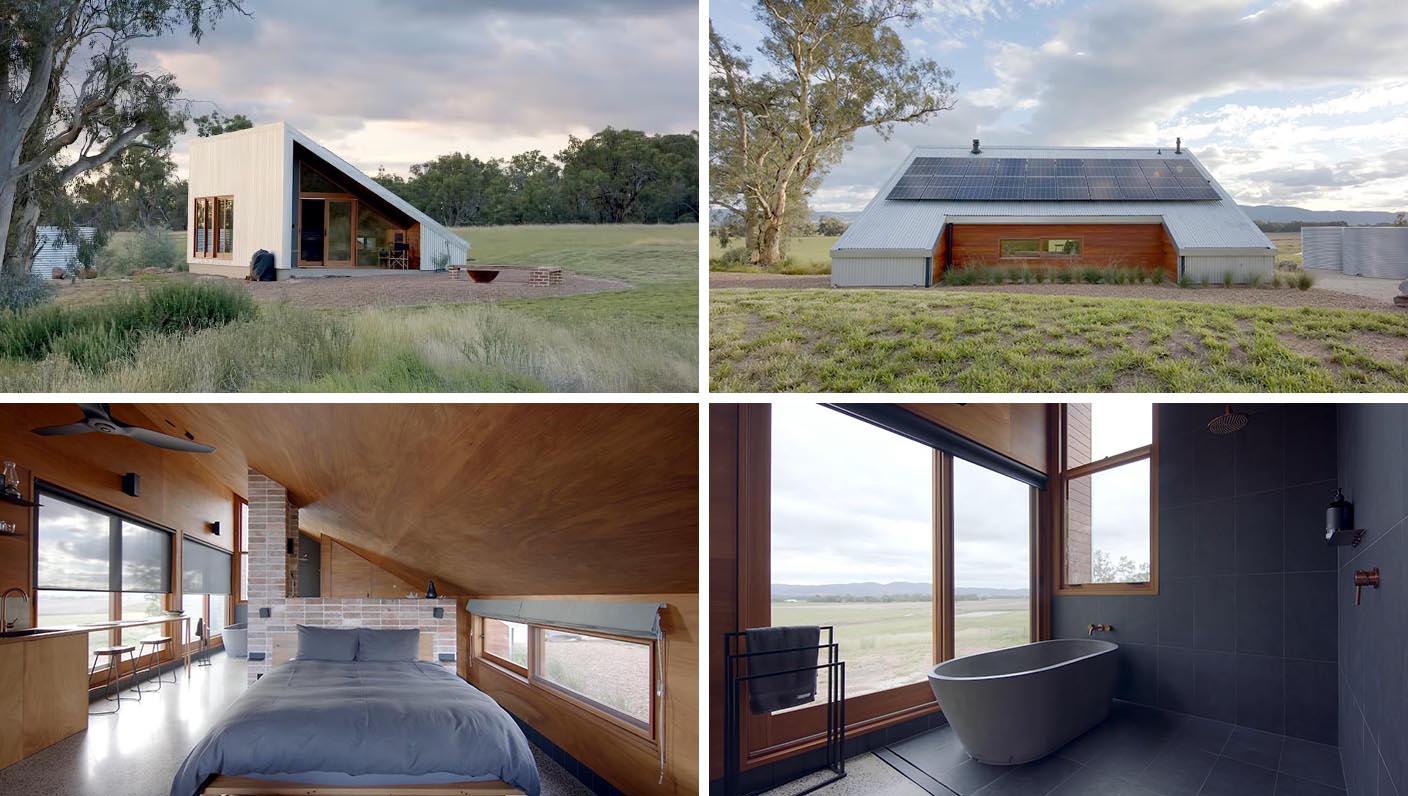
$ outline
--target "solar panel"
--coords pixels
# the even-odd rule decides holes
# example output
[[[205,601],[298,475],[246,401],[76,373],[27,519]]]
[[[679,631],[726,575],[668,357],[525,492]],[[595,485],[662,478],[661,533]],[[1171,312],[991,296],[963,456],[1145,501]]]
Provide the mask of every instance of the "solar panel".
[[[1221,198],[1207,179],[1187,160],[1150,158],[1132,159],[917,157],[887,195],[887,200],[999,201],[1207,201]]]

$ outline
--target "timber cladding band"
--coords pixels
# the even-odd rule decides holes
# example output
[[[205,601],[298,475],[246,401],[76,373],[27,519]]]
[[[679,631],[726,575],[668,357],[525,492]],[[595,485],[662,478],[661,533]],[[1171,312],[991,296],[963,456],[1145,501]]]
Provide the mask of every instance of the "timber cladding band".
[[[947,268],[978,264],[991,267],[1024,266],[1036,268],[1113,267],[1160,268],[1171,281],[1178,279],[1176,247],[1162,224],[1152,223],[1036,224],[985,224],[955,223],[946,224],[936,243],[933,255],[933,280],[939,282]],[[1076,255],[1050,255],[1030,257],[1002,256],[1003,240],[1045,240],[1072,239],[1080,241],[1080,253]]]

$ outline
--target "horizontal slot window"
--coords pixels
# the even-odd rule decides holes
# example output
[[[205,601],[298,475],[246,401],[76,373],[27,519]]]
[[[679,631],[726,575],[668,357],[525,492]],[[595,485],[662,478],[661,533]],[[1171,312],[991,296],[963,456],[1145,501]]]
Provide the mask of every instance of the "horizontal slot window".
[[[649,644],[605,638],[580,633],[540,628],[541,654],[538,658],[537,677],[566,692],[570,697],[644,730],[649,730],[651,713],[651,648]]]

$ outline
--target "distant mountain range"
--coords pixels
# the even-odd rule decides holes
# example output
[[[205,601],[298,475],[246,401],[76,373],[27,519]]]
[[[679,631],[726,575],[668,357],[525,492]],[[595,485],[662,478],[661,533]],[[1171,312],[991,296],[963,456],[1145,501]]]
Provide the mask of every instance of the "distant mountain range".
[[[812,585],[772,584],[772,600],[803,599],[814,599],[820,597],[878,598],[915,595],[932,595],[932,585],[928,583],[912,582],[894,582],[888,583],[863,582],[859,583]],[[957,597],[1026,597],[1028,589],[1013,589],[959,587],[954,590]]]
[[[1368,211],[1318,211],[1290,206],[1267,205],[1239,206],[1253,221],[1280,222],[1334,222],[1341,221],[1354,225],[1371,225],[1392,223],[1395,214],[1390,212]]]

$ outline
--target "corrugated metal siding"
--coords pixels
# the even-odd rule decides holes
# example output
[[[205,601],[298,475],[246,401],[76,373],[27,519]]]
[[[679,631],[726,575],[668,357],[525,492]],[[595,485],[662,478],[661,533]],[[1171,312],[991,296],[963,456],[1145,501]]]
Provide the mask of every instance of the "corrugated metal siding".
[[[840,256],[832,256],[832,286],[837,287],[896,286],[925,286],[929,265],[926,257],[904,257],[860,258]]]
[[[62,268],[70,272],[77,261],[78,249],[78,241],[67,242],[62,239],[58,228],[51,226],[39,226],[36,231],[39,250],[31,267],[31,273],[43,279],[52,279],[53,268]],[[78,232],[79,239],[91,241],[96,233],[94,227],[79,227]]]
[[[290,237],[287,232],[293,224],[292,206],[287,199],[292,181],[291,147],[283,124],[275,123],[191,142],[187,207],[188,219],[186,249],[189,266],[220,265],[230,267],[232,273],[245,274],[252,254],[260,248],[276,253],[276,268],[285,269],[292,267]],[[195,228],[193,223],[195,198],[231,195],[234,199],[234,236],[232,256],[228,261],[193,257]]]
[[[462,266],[466,264],[469,245],[466,241],[448,232],[442,234],[438,229],[422,226],[421,235],[421,270],[435,270],[434,257],[447,252],[450,256],[447,266]]]
[[[1347,274],[1379,278],[1408,279],[1408,227],[1347,227],[1343,233],[1343,271]]]
[[[1002,216],[1036,218],[1047,216],[1082,217],[1160,216],[1178,248],[1259,248],[1274,250],[1274,246],[1191,154],[1174,155],[1170,148],[1159,152],[1156,148],[988,147],[980,157],[1185,158],[1205,176],[1222,199],[1217,202],[968,202],[890,201],[884,198],[915,156],[963,157],[969,151],[963,147],[916,147],[880,188],[863,213],[850,226],[832,250],[901,248],[908,249],[931,249],[946,216]]]
[[[1263,279],[1270,279],[1274,273],[1275,259],[1273,254],[1258,254],[1254,255],[1185,255],[1182,261],[1184,277],[1200,283],[1204,278],[1213,283],[1220,283],[1227,272],[1232,271],[1234,283],[1242,284],[1248,283],[1253,275],[1260,274]]]
[[[1302,227],[1301,232],[1302,244],[1303,266],[1310,269],[1341,270],[1343,262],[1342,257],[1343,250],[1342,227]]]

